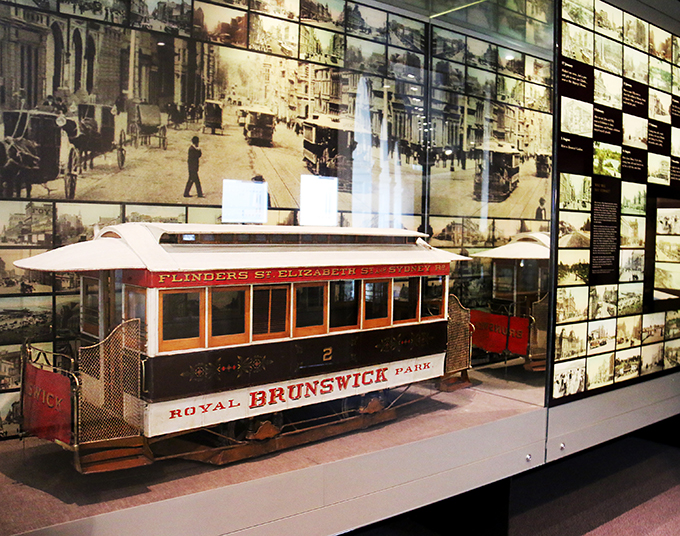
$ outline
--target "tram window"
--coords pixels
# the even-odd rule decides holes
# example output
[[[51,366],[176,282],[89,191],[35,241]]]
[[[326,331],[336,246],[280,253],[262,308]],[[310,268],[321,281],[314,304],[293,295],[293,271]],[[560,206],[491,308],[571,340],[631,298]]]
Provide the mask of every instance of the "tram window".
[[[287,323],[288,315],[288,300],[289,286],[274,286],[270,287],[255,288],[253,291],[253,339],[263,339],[288,336],[288,327]]]
[[[88,334],[99,337],[99,280],[83,276],[82,281],[82,331]]]
[[[421,314],[421,318],[443,317],[444,313],[444,277],[426,277],[422,278],[422,291]]]
[[[359,321],[360,281],[332,281],[330,284],[330,329],[358,327]]]
[[[209,342],[211,346],[229,344],[248,343],[249,335],[246,328],[249,324],[249,292],[247,288],[216,288],[210,290],[210,303],[209,308],[210,314],[209,327],[210,325]]]
[[[125,319],[127,320],[136,318],[140,319],[143,325],[146,323],[146,289],[139,287],[126,286],[125,291]]]
[[[204,315],[204,290],[194,290],[184,291],[163,291],[160,296],[161,302],[161,335],[159,345],[161,351],[193,348],[202,346],[202,339]]]
[[[326,329],[326,314],[325,307],[326,283],[317,283],[315,284],[300,284],[295,286],[295,323],[294,336],[301,336],[321,333],[325,333]]]
[[[390,291],[390,280],[382,280],[378,281],[364,281],[364,327],[370,327],[382,326],[391,324]]]
[[[405,279],[395,279],[393,282],[393,288],[392,292],[393,298],[393,318],[395,322],[413,320],[417,320],[417,311],[420,282],[418,277]]]

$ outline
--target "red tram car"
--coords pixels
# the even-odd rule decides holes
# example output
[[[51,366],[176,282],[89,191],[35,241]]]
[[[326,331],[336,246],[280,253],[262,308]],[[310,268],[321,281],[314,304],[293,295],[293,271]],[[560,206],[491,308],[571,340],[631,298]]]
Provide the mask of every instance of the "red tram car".
[[[344,417],[337,433],[381,422],[391,389],[427,379],[442,378],[469,367],[469,339],[463,359],[446,353],[451,327],[448,318],[448,280],[451,261],[462,257],[426,245],[423,234],[403,230],[129,223],[104,228],[94,240],[62,247],[15,263],[25,270],[78,272],[81,278],[81,346],[75,356],[49,355],[29,346],[25,347],[22,404],[26,432],[57,442],[75,452],[76,467],[83,472],[103,471],[143,464],[167,457],[183,457],[220,464],[301,443],[299,426],[288,424],[297,408],[333,405],[332,414]],[[312,428],[312,438],[329,436]],[[459,322],[468,336],[468,322]]]

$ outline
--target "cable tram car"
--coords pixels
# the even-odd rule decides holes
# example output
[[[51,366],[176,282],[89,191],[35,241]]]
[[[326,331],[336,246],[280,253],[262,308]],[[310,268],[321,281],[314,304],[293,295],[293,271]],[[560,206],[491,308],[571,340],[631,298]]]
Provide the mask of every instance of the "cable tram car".
[[[474,200],[482,200],[486,195],[488,202],[501,202],[508,198],[519,184],[520,158],[520,152],[511,146],[500,144],[495,144],[489,147],[479,148],[474,150],[476,166],[473,190]]]
[[[26,345],[21,403],[26,431],[73,450],[78,471],[95,472],[134,466],[169,457],[181,457],[221,464],[382,422],[396,416],[389,404],[391,390],[424,380],[446,377],[469,368],[469,321],[449,323],[448,284],[450,262],[464,257],[433,248],[423,241],[426,235],[406,230],[130,223],[105,227],[90,241],[66,246],[14,263],[25,270],[79,273],[81,282],[81,344],[76,356],[49,354]],[[314,425],[304,440],[305,426],[291,422],[297,410],[324,406],[325,431]],[[461,325],[468,344],[456,343],[461,355],[447,354],[447,337]]]
[[[243,129],[245,139],[249,145],[255,143],[265,145],[272,145],[274,132],[276,124],[276,118],[275,114],[266,108],[262,107],[252,107],[247,109]]]
[[[490,259],[492,266],[492,298],[486,307],[474,308],[471,312],[471,321],[475,328],[472,343],[475,354],[488,361],[499,359],[506,360],[511,357],[525,357],[525,368],[533,370],[545,370],[548,321],[548,293],[550,246],[548,233],[529,232],[516,234],[508,244],[472,255],[472,257]]]
[[[355,147],[354,135],[355,133],[354,120],[346,118],[333,118],[329,116],[315,116],[303,121],[303,159],[308,169],[316,175],[335,176],[345,178],[351,176],[352,166],[352,153]]]

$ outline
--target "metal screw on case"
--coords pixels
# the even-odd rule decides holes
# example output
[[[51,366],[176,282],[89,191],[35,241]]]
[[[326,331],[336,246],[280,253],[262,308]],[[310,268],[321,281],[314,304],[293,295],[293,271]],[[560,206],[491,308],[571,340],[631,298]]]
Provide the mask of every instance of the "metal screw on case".
[[[532,457],[532,455],[531,454],[527,454],[526,457],[526,461],[529,462],[531,461]]]
[[[566,447],[565,443],[561,443],[560,446],[560,450],[562,450],[562,451],[566,449]]]

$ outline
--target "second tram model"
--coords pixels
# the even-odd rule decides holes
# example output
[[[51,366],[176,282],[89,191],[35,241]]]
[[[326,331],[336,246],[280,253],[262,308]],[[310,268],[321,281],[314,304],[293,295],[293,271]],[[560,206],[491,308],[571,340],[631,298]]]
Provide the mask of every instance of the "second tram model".
[[[428,246],[422,234],[405,230],[130,223],[105,227],[93,240],[63,247],[15,263],[25,270],[80,273],[81,281],[81,333],[83,344],[75,356],[50,355],[27,345],[24,366],[22,406],[26,431],[75,451],[76,467],[83,472],[106,471],[178,456],[221,464],[300,443],[300,424],[291,424],[297,409],[335,403],[332,415],[360,419],[338,430],[346,431],[378,422],[387,402],[387,390],[427,379],[441,378],[469,367],[469,322],[458,322],[466,337],[458,346],[467,351],[462,360],[445,352],[452,328],[448,318],[448,282],[451,260],[465,258]],[[315,427],[311,433],[314,439],[330,435]]]

